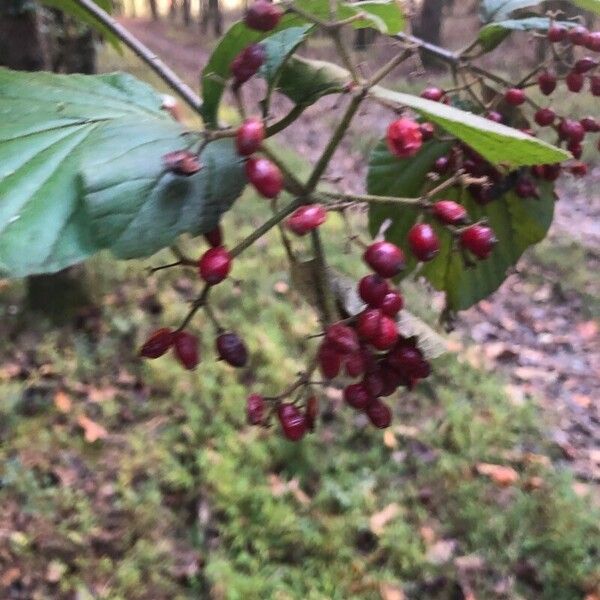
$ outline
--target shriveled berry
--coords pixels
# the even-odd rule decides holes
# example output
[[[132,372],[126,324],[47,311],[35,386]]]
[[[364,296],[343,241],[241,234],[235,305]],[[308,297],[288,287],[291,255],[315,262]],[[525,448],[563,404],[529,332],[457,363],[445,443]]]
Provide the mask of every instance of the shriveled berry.
[[[565,80],[567,87],[571,92],[576,93],[580,92],[582,90],[585,80],[583,75],[572,71],[566,76]]]
[[[235,332],[225,332],[218,335],[216,339],[216,346],[219,357],[234,367],[243,367],[246,365],[248,358],[248,351],[242,339]]]
[[[266,0],[256,0],[247,10],[244,21],[247,27],[259,31],[269,31],[275,28],[279,22],[283,14],[282,8]]]
[[[244,49],[234,58],[231,64],[230,69],[234,79],[234,87],[238,87],[247,81],[256,74],[262,65],[266,57],[266,51],[263,44],[252,44]]]
[[[364,260],[376,273],[385,278],[391,278],[397,276],[405,267],[405,258],[401,249],[394,244],[386,241],[380,241],[372,244],[367,248],[363,255]]]
[[[268,159],[260,157],[251,157],[247,160],[245,168],[247,177],[250,182],[260,194],[270,199],[277,197],[283,187],[283,177],[278,167]]]
[[[451,200],[441,200],[433,203],[432,211],[435,217],[442,223],[452,225],[457,225],[465,223],[468,219],[468,214],[465,208],[461,205]]]
[[[423,142],[428,141],[433,138],[435,133],[435,129],[433,124],[429,122],[425,122],[420,124],[420,129]]]
[[[408,243],[412,252],[417,259],[421,261],[430,261],[437,255],[440,249],[440,241],[435,231],[431,225],[426,223],[419,223],[410,228],[408,235]]]
[[[356,331],[360,338],[368,341],[374,338],[378,334],[382,316],[382,312],[376,308],[366,308],[358,317],[356,327]]]
[[[563,41],[567,38],[568,32],[566,28],[559,25],[553,24],[548,30],[547,34],[548,40],[552,43],[557,43]]]
[[[593,117],[585,117],[580,119],[580,123],[586,132],[596,133],[600,131],[600,122]]]
[[[386,280],[379,275],[375,273],[363,277],[359,282],[358,287],[358,291],[361,298],[368,306],[376,307],[380,306],[385,296],[389,290],[389,286]]]
[[[315,426],[318,415],[319,409],[319,404],[317,396],[310,396],[306,402],[305,412],[305,416],[307,428],[311,431],[313,431]]]
[[[327,219],[327,212],[323,206],[318,203],[299,207],[286,221],[286,227],[297,235],[302,236],[323,224]]]
[[[420,96],[425,99],[438,102],[444,97],[445,93],[443,90],[437,87],[427,87],[421,92]]]
[[[166,169],[178,175],[187,176],[193,175],[200,171],[202,167],[197,154],[185,150],[166,153],[163,157],[163,163]]]
[[[278,416],[284,436],[291,441],[298,441],[305,435],[307,428],[306,418],[294,404],[288,403],[281,403],[278,408]]]
[[[333,379],[339,374],[342,363],[342,355],[337,350],[327,343],[325,343],[320,346],[318,353],[318,361],[320,370],[323,376],[327,379]]]
[[[434,172],[440,174],[444,174],[448,172],[452,165],[451,159],[447,156],[442,156],[435,160],[433,168]]]
[[[548,71],[543,71],[538,77],[538,83],[540,90],[543,94],[547,96],[551,94],[556,89],[557,83],[557,79],[555,74]]]
[[[359,410],[364,410],[373,401],[373,397],[369,393],[363,383],[359,383],[349,385],[344,389],[343,394],[345,402],[352,407]]]
[[[533,182],[529,179],[523,177],[518,180],[515,186],[515,192],[517,196],[524,199],[529,198],[540,198],[539,192],[537,188]]]
[[[509,88],[505,93],[505,101],[512,106],[517,106],[521,105],[525,102],[526,98],[525,92],[519,88]]]
[[[375,337],[370,340],[370,342],[377,350],[388,350],[397,342],[399,335],[397,325],[395,320],[385,315],[383,315],[380,321],[379,329]]]
[[[246,408],[248,423],[252,425],[260,425],[264,420],[266,403],[264,397],[258,394],[253,393],[247,397]]]
[[[258,150],[265,136],[265,128],[262,120],[258,118],[249,118],[243,122],[236,132],[236,147],[238,154],[245,156],[249,156]]]
[[[356,352],[359,350],[360,346],[357,334],[351,327],[342,323],[335,323],[327,327],[325,338],[326,343],[342,354],[351,354]]]
[[[401,158],[408,158],[413,156],[420,150],[423,140],[421,130],[418,123],[410,119],[402,118],[391,123],[388,128],[387,133],[387,144],[391,153]]]
[[[171,347],[173,345],[175,336],[173,331],[169,328],[162,328],[153,332],[145,342],[140,350],[140,356],[144,358],[153,359],[163,356]]]
[[[462,246],[470,251],[477,257],[482,260],[487,258],[491,253],[495,244],[497,243],[493,230],[489,227],[485,225],[476,224],[469,227],[462,232],[460,236],[460,241]]]
[[[595,52],[600,52],[600,31],[595,31],[589,33],[586,45],[586,48]]]
[[[232,259],[230,254],[226,248],[222,246],[218,246],[210,249],[205,252],[200,259],[198,265],[199,273],[202,279],[207,283],[211,285],[217,284],[224,280],[228,275],[231,269],[232,263]]]
[[[574,45],[585,46],[587,45],[589,37],[589,31],[585,26],[578,25],[568,31],[568,36],[570,40]]]
[[[582,177],[586,175],[588,171],[588,165],[584,162],[576,162],[569,167],[570,173],[577,177]]]
[[[220,225],[218,225],[210,231],[204,234],[204,237],[211,247],[215,247],[222,246],[223,242],[223,238],[222,231]]]
[[[600,96],[600,76],[593,76],[591,77],[590,78],[590,90],[593,96],[597,97]]]
[[[348,357],[346,361],[345,367],[346,373],[349,377],[357,377],[365,372],[366,366],[365,356],[363,352],[357,352]]]
[[[590,57],[583,57],[585,58],[578,59],[575,63],[572,70],[576,73],[582,74],[586,73],[595,68],[599,63]]]
[[[392,290],[386,294],[381,305],[380,309],[383,314],[391,317],[395,317],[398,313],[404,306],[404,300],[402,295],[396,290]]]
[[[370,404],[369,404],[365,411],[367,416],[372,424],[376,427],[382,429],[389,427],[392,420],[392,414],[390,408],[385,403],[378,399],[376,399]]]
[[[553,124],[556,117],[556,113],[550,108],[542,108],[537,110],[534,116],[536,123],[540,126],[545,127]]]
[[[174,351],[177,358],[184,368],[191,370],[195,369],[199,362],[198,338],[194,335],[185,331],[179,331],[175,333],[174,347]]]

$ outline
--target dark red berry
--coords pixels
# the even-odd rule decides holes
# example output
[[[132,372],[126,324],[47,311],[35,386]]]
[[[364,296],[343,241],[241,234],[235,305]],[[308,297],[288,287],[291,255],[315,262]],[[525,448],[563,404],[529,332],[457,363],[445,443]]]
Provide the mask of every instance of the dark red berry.
[[[275,28],[279,22],[283,14],[282,8],[266,0],[256,0],[247,10],[244,21],[247,27],[259,31],[269,31]]]
[[[560,175],[561,170],[561,166],[558,162],[554,164],[549,164],[543,165],[543,178],[548,181],[555,181]]]
[[[386,294],[381,304],[380,308],[382,313],[390,317],[395,317],[398,313],[404,306],[404,300],[402,296],[398,291],[392,290]]]
[[[576,61],[572,70],[577,73],[582,74],[586,73],[595,68],[599,63],[590,57],[585,57]]]
[[[432,226],[426,223],[415,224],[409,231],[408,236],[408,243],[412,252],[417,259],[421,261],[430,261],[437,255],[440,249],[440,244],[438,236]]]
[[[451,159],[447,156],[441,156],[434,162],[433,171],[439,174],[444,174],[449,171],[449,170],[452,165]]]
[[[462,246],[467,249],[480,259],[486,259],[491,253],[497,241],[493,231],[490,227],[484,225],[476,224],[469,227],[462,232],[460,236],[460,241]]]
[[[589,33],[588,39],[586,45],[587,48],[595,52],[600,52],[600,31],[595,31]]]
[[[234,87],[238,87],[255,75],[262,65],[266,57],[266,52],[263,45],[259,44],[251,44],[239,53],[234,59],[231,64],[230,69],[234,79]]]
[[[557,80],[556,76],[552,73],[548,71],[544,71],[539,75],[538,79],[538,83],[540,90],[543,94],[547,96],[551,94],[556,88],[557,84]]]
[[[376,308],[368,308],[359,314],[356,325],[356,331],[360,338],[367,341],[373,339],[378,333],[382,316],[382,312]]]
[[[179,151],[169,152],[163,156],[163,163],[166,169],[178,175],[187,176],[193,175],[201,170],[202,166],[197,155],[189,151]]]
[[[383,381],[383,389],[379,395],[386,397],[390,395],[397,390],[400,385],[402,384],[403,380],[402,376],[384,363],[381,370],[381,374]]]
[[[569,141],[567,145],[567,150],[572,154],[575,159],[580,159],[583,153],[583,147],[581,143],[573,141]]]
[[[307,428],[311,431],[313,431],[315,426],[318,415],[319,409],[319,404],[318,400],[316,396],[310,396],[306,402],[305,412],[305,416]]]
[[[555,112],[550,108],[542,108],[537,110],[534,116],[536,123],[540,126],[545,127],[553,124],[556,117]]]
[[[525,93],[522,89],[516,88],[509,88],[505,93],[505,101],[512,106],[517,106],[522,105],[526,101],[526,97]]]
[[[258,118],[249,118],[243,122],[241,126],[238,129],[236,135],[236,147],[238,154],[245,156],[249,156],[258,150],[265,136],[265,128],[262,120]]]
[[[562,41],[566,39],[568,34],[567,29],[561,26],[554,24],[549,28],[547,33],[548,39],[551,43],[557,43]]]
[[[568,31],[568,36],[570,40],[574,45],[585,46],[587,45],[589,38],[589,32],[587,28],[583,26],[576,26]]]
[[[380,241],[372,244],[367,248],[363,255],[364,261],[380,276],[386,278],[391,278],[397,276],[405,267],[405,258],[401,249],[394,244],[386,241]]]
[[[268,159],[260,157],[250,157],[246,163],[246,175],[248,179],[259,193],[267,198],[271,199],[277,197],[283,187],[283,177],[278,167]]]
[[[358,290],[360,296],[363,301],[370,306],[377,307],[382,303],[385,296],[389,290],[389,284],[379,274],[371,274],[366,276],[365,276],[359,281]]]
[[[219,246],[206,251],[200,259],[198,265],[199,272],[202,279],[207,283],[211,285],[217,284],[224,280],[228,275],[231,269],[232,263],[232,259],[230,254],[225,247]]]
[[[497,111],[490,111],[486,114],[486,118],[491,121],[498,123],[502,123],[503,119],[502,114]]]
[[[461,205],[451,200],[441,200],[434,203],[432,210],[435,217],[442,223],[452,225],[457,225],[465,223],[468,218],[467,210]]]
[[[153,359],[159,358],[167,352],[171,347],[173,345],[175,336],[173,330],[166,328],[161,328],[152,333],[145,342],[140,350],[140,356],[144,358]]]
[[[529,179],[525,178],[520,178],[515,186],[515,192],[517,196],[524,199],[529,198],[539,198],[539,192],[537,188],[533,182]]]
[[[329,345],[341,354],[351,354],[356,352],[359,350],[360,346],[357,334],[351,327],[342,323],[335,323],[327,327],[325,338],[325,343]]]
[[[422,98],[438,102],[444,97],[445,93],[442,89],[435,87],[428,87],[423,90],[420,95]]]
[[[248,358],[248,351],[242,339],[235,332],[226,332],[218,335],[216,339],[216,347],[219,358],[225,361],[235,367],[243,367],[246,365]]]
[[[380,395],[384,389],[384,381],[383,377],[381,373],[381,369],[376,370],[376,371],[366,374],[362,382],[365,388],[371,397],[374,398]]]
[[[216,247],[221,246],[223,242],[223,238],[222,231],[220,225],[217,225],[214,229],[204,234],[205,239],[212,247]]]
[[[318,353],[318,360],[321,373],[327,379],[333,379],[339,374],[342,363],[342,355],[337,350],[327,343],[323,343],[320,347]]]
[[[423,142],[428,141],[433,138],[435,133],[435,129],[433,124],[428,122],[420,123],[420,129]]]
[[[600,76],[592,76],[590,79],[590,90],[593,96],[597,97],[600,96]]]
[[[390,368],[401,375],[406,379],[414,376],[414,374],[420,371],[423,360],[423,356],[420,350],[414,346],[401,343],[396,346],[389,354],[387,358],[387,363]]]
[[[560,122],[559,127],[559,133],[562,138],[577,143],[583,141],[586,132],[582,124],[578,121],[573,120],[569,119],[565,119]]]
[[[359,410],[364,410],[373,401],[373,397],[369,393],[363,383],[359,383],[349,385],[345,388],[343,393],[345,402],[352,407]]]
[[[348,357],[346,361],[345,367],[346,373],[349,377],[357,377],[365,372],[366,366],[365,356],[363,352],[357,352]]]
[[[298,441],[305,435],[307,428],[306,418],[294,404],[288,403],[281,403],[278,408],[278,417],[281,424],[284,436],[291,441]]]
[[[383,315],[380,322],[378,331],[374,338],[369,341],[377,350],[388,350],[397,342],[399,335],[396,321],[388,316]]]
[[[247,419],[249,424],[254,425],[260,425],[264,421],[265,405],[264,397],[258,394],[250,394],[247,398],[246,408],[247,410]]]
[[[365,411],[369,419],[374,426],[381,429],[389,427],[392,420],[392,414],[390,408],[385,403],[378,399],[375,399],[372,403],[368,405]]]
[[[569,167],[570,172],[577,177],[582,177],[586,175],[588,171],[588,167],[586,163],[582,162],[577,162]]]
[[[408,158],[413,156],[420,150],[423,141],[421,130],[418,123],[410,119],[402,118],[391,123],[388,128],[387,133],[387,144],[391,153],[401,158]]]
[[[327,218],[327,212],[324,207],[319,204],[310,204],[312,205],[301,206],[286,220],[286,227],[297,235],[302,236],[317,228],[325,222]]]
[[[581,119],[580,118],[580,122],[585,131],[588,132],[595,133],[600,131],[600,122],[592,117],[585,117]]]
[[[195,369],[199,362],[198,339],[196,336],[185,331],[178,331],[175,335],[174,347],[175,355],[184,368],[191,370]]]
[[[580,92],[582,89],[585,81],[584,76],[578,73],[572,71],[566,76],[565,80],[567,87],[571,92],[576,93]]]

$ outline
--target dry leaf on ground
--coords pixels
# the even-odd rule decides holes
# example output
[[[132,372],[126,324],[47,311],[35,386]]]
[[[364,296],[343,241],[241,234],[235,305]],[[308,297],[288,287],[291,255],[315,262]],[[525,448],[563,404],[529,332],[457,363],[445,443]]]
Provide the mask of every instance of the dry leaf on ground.
[[[516,470],[511,467],[486,463],[478,463],[476,466],[477,473],[484,476],[488,477],[496,484],[503,487],[512,485],[518,481],[519,476]]]

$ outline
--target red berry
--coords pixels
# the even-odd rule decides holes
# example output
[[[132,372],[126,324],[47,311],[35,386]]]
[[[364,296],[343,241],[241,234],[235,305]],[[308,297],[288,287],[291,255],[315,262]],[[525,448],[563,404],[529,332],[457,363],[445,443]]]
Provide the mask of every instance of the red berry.
[[[377,350],[388,350],[397,342],[399,335],[397,325],[395,320],[385,315],[383,315],[380,321],[378,331],[374,338],[370,342]]]
[[[240,52],[234,59],[231,64],[230,69],[234,79],[234,87],[238,87],[255,75],[262,65],[266,57],[266,52],[262,44],[252,44]]]
[[[565,119],[560,122],[559,127],[559,133],[561,137],[575,143],[583,141],[585,134],[585,130],[582,124],[578,121],[573,120],[569,119]]]
[[[220,246],[208,249],[200,259],[198,265],[200,276],[205,282],[211,285],[217,284],[224,280],[228,275],[231,269],[232,263],[232,259],[230,254],[225,247]]]
[[[544,71],[539,75],[538,80],[538,84],[541,91],[546,96],[551,94],[556,88],[557,84],[557,80],[556,76],[552,73],[548,71]]]
[[[438,102],[444,97],[445,93],[442,89],[435,87],[428,87],[423,90],[420,95],[422,98]]]
[[[159,358],[167,352],[174,343],[174,332],[168,328],[161,328],[152,333],[145,342],[140,350],[140,356],[144,358],[153,359]]]
[[[342,362],[342,356],[337,350],[327,343],[323,343],[320,347],[318,353],[318,360],[321,373],[327,379],[333,379],[339,374]]]
[[[548,38],[551,43],[555,43],[560,42],[566,39],[568,33],[567,29],[561,26],[554,24],[548,30],[547,34]]]
[[[281,19],[283,12],[280,7],[266,0],[256,0],[247,10],[244,21],[247,27],[259,31],[269,31],[275,28]]]
[[[350,327],[342,323],[335,323],[327,327],[325,338],[325,343],[329,345],[341,354],[351,354],[357,352],[360,347],[359,341],[356,332]]]
[[[494,122],[498,123],[502,123],[503,119],[502,114],[497,111],[489,111],[486,116],[487,119]]]
[[[167,153],[163,157],[163,163],[166,169],[178,175],[187,176],[193,175],[201,170],[202,166],[197,155],[189,151],[175,151]]]
[[[250,394],[247,398],[246,408],[247,410],[247,419],[249,424],[254,425],[259,425],[264,421],[265,405],[264,397],[258,394]]]
[[[489,227],[484,225],[476,224],[469,227],[462,232],[460,236],[460,241],[463,247],[467,249],[480,259],[486,259],[491,253],[495,244],[497,243],[493,230]]]
[[[389,427],[392,419],[392,414],[390,408],[385,403],[378,399],[376,399],[370,404],[369,404],[365,411],[369,419],[374,426],[381,429]]]
[[[549,164],[543,165],[543,176],[545,180],[550,181],[555,181],[560,175],[561,170],[561,166],[558,162],[554,164]]]
[[[367,391],[372,398],[375,398],[381,394],[384,389],[384,381],[383,377],[381,373],[381,369],[376,370],[376,371],[366,374],[362,382]]]
[[[241,126],[238,129],[236,135],[236,148],[238,153],[243,156],[249,156],[258,150],[265,136],[265,128],[262,120],[258,118],[249,118],[243,122]]]
[[[410,119],[402,118],[391,123],[388,128],[387,133],[387,144],[391,153],[401,158],[408,158],[413,156],[420,150],[423,141],[421,130],[418,123]]]
[[[555,112],[550,108],[540,108],[535,114],[534,118],[537,124],[543,127],[547,126],[552,125],[556,117]]]
[[[597,97],[600,96],[600,76],[592,76],[590,79],[590,90],[593,96]]]
[[[590,132],[595,133],[600,131],[600,124],[595,118],[591,117],[585,117],[580,119],[580,123],[586,132]]]
[[[404,306],[404,300],[402,296],[398,291],[393,290],[388,292],[384,298],[380,308],[382,313],[390,317],[395,317],[398,313]]]
[[[581,177],[586,175],[588,171],[588,167],[586,163],[582,162],[577,162],[569,167],[570,172],[577,177]]]
[[[327,218],[327,212],[324,207],[318,204],[313,204],[302,206],[295,211],[286,221],[286,226],[297,235],[302,236],[323,224]]]
[[[198,339],[196,336],[185,331],[179,331],[175,333],[174,349],[175,354],[180,363],[188,370],[193,370],[199,362]]]
[[[397,276],[405,267],[405,260],[403,252],[399,247],[392,243],[384,241],[380,241],[372,244],[367,248],[363,255],[364,261],[380,276],[386,278],[391,278]]]
[[[365,372],[366,366],[365,356],[363,352],[357,352],[350,356],[347,360],[345,366],[346,374],[350,377],[356,377],[360,375]]]
[[[420,129],[423,142],[428,141],[433,138],[435,133],[435,129],[433,124],[428,122],[420,123]]]
[[[430,261],[437,255],[440,249],[440,244],[438,236],[432,226],[426,223],[415,224],[409,231],[408,236],[408,243],[412,252],[419,261]]]
[[[572,71],[566,76],[565,80],[567,87],[571,92],[576,93],[580,92],[582,90],[584,83],[584,76],[578,73]]]
[[[304,416],[294,404],[286,403],[281,403],[278,408],[278,417],[281,424],[284,436],[291,441],[298,441],[305,435],[307,427],[306,417]]]
[[[381,375],[383,380],[383,389],[379,395],[386,397],[390,395],[397,390],[402,383],[403,379],[401,375],[392,369],[387,365],[383,363],[381,371]]]
[[[594,32],[590,32],[586,45],[587,48],[595,52],[600,52],[600,31],[596,31]]]
[[[223,239],[222,231],[220,225],[217,225],[214,229],[204,234],[205,240],[213,247],[217,247],[222,245]]]
[[[387,360],[389,367],[406,379],[413,377],[415,373],[420,372],[421,368],[421,364],[424,360],[421,351],[414,346],[402,344],[395,347],[389,354]]]
[[[319,406],[318,400],[316,396],[310,396],[306,402],[305,412],[305,416],[307,427],[310,431],[313,431],[315,426],[316,420],[318,416]]]
[[[567,145],[567,150],[572,154],[575,159],[580,159],[583,153],[583,147],[581,143],[579,142],[570,141]]]
[[[525,93],[522,89],[516,88],[509,88],[505,93],[505,101],[509,104],[513,106],[517,106],[522,105],[526,101],[526,97]]]
[[[371,274],[364,277],[359,281],[358,290],[360,296],[363,301],[370,306],[379,307],[389,290],[389,286],[386,280],[377,274]]]
[[[283,177],[278,167],[268,159],[252,157],[246,161],[246,175],[248,179],[259,193],[269,199],[275,198],[281,191],[283,187]]]
[[[368,341],[374,338],[378,334],[382,316],[382,312],[376,308],[366,308],[358,317],[356,327],[356,331],[360,338]]]
[[[441,222],[445,224],[454,225],[462,224],[466,222],[468,218],[467,210],[461,205],[451,200],[440,200],[433,204],[432,211],[435,217]]]
[[[243,367],[246,365],[248,358],[248,354],[247,349],[242,339],[235,332],[226,332],[218,335],[216,339],[216,348],[220,359],[224,360],[233,367]]]
[[[587,45],[589,38],[589,32],[587,28],[583,26],[576,26],[568,31],[568,36],[570,40],[574,45],[585,46]]]
[[[539,198],[539,192],[537,188],[532,181],[526,178],[522,178],[517,181],[515,188],[515,192],[517,196],[524,199],[529,198]]]
[[[352,407],[359,410],[363,410],[374,400],[362,382],[349,385],[345,388],[343,393],[345,402]]]
[[[599,63],[590,57],[585,57],[576,61],[572,70],[577,73],[582,74],[586,73],[595,68]]]

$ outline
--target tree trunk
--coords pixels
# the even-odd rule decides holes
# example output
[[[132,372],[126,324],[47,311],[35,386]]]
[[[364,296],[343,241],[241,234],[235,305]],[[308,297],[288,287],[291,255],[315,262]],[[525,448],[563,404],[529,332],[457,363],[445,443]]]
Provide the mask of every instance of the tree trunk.
[[[189,26],[191,23],[191,4],[190,0],[182,0],[182,9],[183,21],[186,26]]]
[[[423,0],[421,11],[413,25],[413,30],[415,35],[435,45],[440,45],[442,21],[443,21],[443,10],[446,0]],[[425,52],[420,53],[422,63],[425,68],[441,68],[442,66],[438,59]]]
[[[158,21],[160,17],[158,9],[157,0],[148,0],[149,7],[152,18],[154,21]]]
[[[169,18],[173,21],[175,21],[177,17],[177,0],[170,0],[169,9]]]
[[[50,69],[50,63],[48,46],[47,42],[40,32],[38,11],[32,10],[26,10],[19,12],[15,10],[5,14],[0,8],[0,64],[16,70],[33,71]]]
[[[202,6],[201,29],[203,33],[207,33],[209,23],[212,19],[214,35],[217,37],[221,36],[222,32],[222,26],[223,20],[219,0],[202,0]]]

